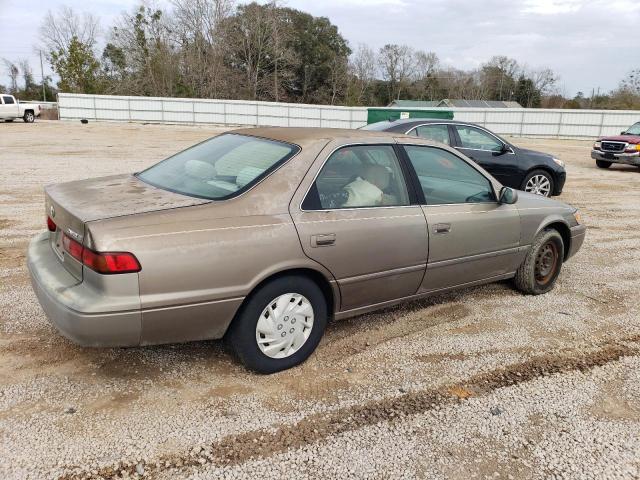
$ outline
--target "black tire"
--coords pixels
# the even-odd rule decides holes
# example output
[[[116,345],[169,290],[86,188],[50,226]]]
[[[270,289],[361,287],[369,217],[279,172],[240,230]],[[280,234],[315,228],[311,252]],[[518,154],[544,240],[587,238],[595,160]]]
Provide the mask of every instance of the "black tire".
[[[549,172],[540,169],[536,169],[529,172],[525,177],[521,185],[520,190],[527,191],[527,186],[530,180],[537,176],[542,176],[546,178],[549,183],[549,189],[548,194],[542,196],[550,197],[554,195],[555,189],[555,184],[554,180],[552,176]]]
[[[290,368],[303,362],[313,353],[320,341],[325,329],[327,321],[327,303],[322,291],[314,281],[304,276],[293,275],[275,279],[263,285],[249,296],[231,325],[227,337],[237,356],[246,367],[258,373],[269,374]],[[273,358],[262,352],[256,339],[256,329],[258,321],[264,309],[274,300],[287,293],[296,293],[304,296],[312,306],[314,319],[309,336],[299,349],[289,356],[282,358]]]
[[[601,160],[596,160],[596,164],[598,168],[607,169],[611,167],[612,163],[612,162],[605,161]]]
[[[33,123],[35,119],[35,115],[33,111],[27,110],[29,111],[25,111],[23,118],[23,121],[26,123]]]
[[[517,271],[514,279],[514,283],[517,289],[526,294],[537,295],[545,293],[553,289],[554,286],[561,269],[564,258],[564,243],[562,237],[558,231],[554,229],[546,229],[539,233],[534,240],[530,250]],[[552,267],[546,268],[549,260],[552,260]]]

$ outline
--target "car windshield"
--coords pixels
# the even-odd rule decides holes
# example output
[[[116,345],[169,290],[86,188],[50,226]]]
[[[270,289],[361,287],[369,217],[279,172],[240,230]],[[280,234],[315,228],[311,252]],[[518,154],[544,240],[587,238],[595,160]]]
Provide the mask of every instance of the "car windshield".
[[[640,122],[638,122],[633,125],[626,130],[625,134],[634,135],[640,135]]]
[[[249,136],[234,134],[224,134],[198,144],[163,161],[136,175],[139,179],[157,187],[190,196],[216,200],[221,200],[233,197],[248,189],[269,173],[298,152],[300,147],[281,142]]]

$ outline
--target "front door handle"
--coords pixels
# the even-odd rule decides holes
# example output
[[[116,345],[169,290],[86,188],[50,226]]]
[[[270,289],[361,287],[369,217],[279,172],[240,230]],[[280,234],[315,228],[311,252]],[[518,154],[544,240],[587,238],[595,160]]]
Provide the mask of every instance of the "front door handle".
[[[336,239],[336,235],[332,233],[333,234],[320,234],[311,236],[311,246],[314,247],[330,246],[335,244]]]
[[[451,229],[451,224],[447,223],[438,223],[440,224],[435,224],[433,228],[433,232],[437,234],[442,234],[449,233]]]

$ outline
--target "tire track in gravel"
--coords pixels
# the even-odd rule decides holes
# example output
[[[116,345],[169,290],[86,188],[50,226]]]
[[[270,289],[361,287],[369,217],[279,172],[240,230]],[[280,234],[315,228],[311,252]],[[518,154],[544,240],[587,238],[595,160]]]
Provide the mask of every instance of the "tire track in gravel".
[[[391,422],[428,411],[438,407],[464,402],[468,398],[486,395],[498,389],[534,380],[549,375],[578,371],[585,372],[629,356],[637,356],[640,352],[640,334],[620,340],[603,343],[597,348],[587,352],[575,349],[568,350],[562,353],[537,356],[523,362],[502,367],[489,372],[476,375],[463,382],[443,386],[439,388],[408,392],[396,397],[343,408],[327,413],[311,415],[294,424],[281,426],[275,430],[267,428],[229,436],[204,447],[198,446],[182,454],[162,456],[155,460],[138,462],[119,462],[109,466],[90,470],[77,466],[66,466],[67,473],[58,480],[70,480],[108,478],[140,478],[143,471],[147,479],[164,470],[202,466],[208,464],[223,466],[237,465],[253,459],[266,458],[276,454],[322,441],[330,437],[382,422]]]

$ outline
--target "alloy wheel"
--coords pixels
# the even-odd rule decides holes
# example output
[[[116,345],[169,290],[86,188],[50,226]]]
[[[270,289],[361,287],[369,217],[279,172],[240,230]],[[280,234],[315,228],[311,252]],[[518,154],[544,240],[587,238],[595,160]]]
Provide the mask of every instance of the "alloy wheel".
[[[525,191],[531,193],[544,196],[546,197],[550,196],[551,190],[551,184],[549,179],[545,175],[539,174],[531,177],[527,182],[525,187]]]
[[[263,310],[256,325],[256,341],[262,353],[271,358],[278,359],[289,357],[298,351],[308,339],[313,327],[314,319],[313,307],[307,298],[297,293],[286,293],[272,300]]]

